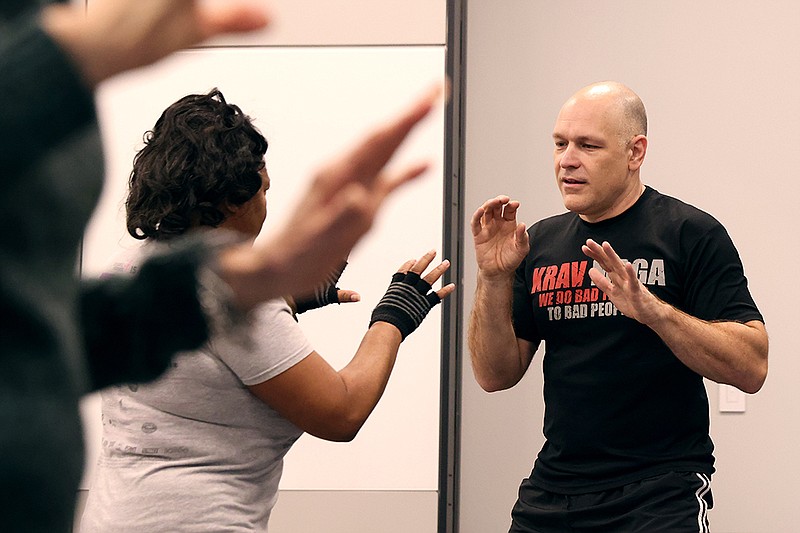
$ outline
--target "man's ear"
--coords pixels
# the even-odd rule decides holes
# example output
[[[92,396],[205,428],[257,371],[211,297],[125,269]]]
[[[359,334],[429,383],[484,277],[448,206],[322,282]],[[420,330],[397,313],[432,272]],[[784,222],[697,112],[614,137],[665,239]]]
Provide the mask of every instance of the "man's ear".
[[[638,170],[643,163],[646,153],[648,142],[647,137],[643,135],[638,135],[633,138],[629,149],[631,153],[629,161],[629,169],[632,171]]]

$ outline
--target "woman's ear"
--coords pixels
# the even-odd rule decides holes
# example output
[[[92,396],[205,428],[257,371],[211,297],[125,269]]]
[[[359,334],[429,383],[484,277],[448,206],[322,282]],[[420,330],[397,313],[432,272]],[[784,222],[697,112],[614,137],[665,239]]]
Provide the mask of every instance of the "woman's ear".
[[[227,218],[234,215],[238,212],[242,205],[237,205],[230,202],[226,200],[226,201],[222,202],[218,208],[225,216]]]

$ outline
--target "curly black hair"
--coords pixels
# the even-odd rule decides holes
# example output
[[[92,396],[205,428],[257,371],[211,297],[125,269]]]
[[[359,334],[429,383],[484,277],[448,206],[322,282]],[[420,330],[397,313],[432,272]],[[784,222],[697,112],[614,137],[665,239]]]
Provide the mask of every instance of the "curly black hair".
[[[206,94],[194,94],[183,97],[165,110],[152,129],[144,134],[145,147],[136,154],[129,182],[129,192],[126,204],[128,233],[137,239],[167,240],[197,226],[218,227],[226,218],[225,205],[241,205],[253,197],[263,187],[259,172],[264,166],[264,155],[268,147],[267,141],[238,106],[227,103],[222,93],[215,88]]]

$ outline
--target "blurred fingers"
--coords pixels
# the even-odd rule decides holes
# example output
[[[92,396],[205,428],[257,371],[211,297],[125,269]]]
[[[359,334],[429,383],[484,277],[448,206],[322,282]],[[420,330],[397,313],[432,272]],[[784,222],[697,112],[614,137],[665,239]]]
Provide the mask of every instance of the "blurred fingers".
[[[225,2],[212,3],[199,9],[198,20],[201,38],[203,40],[225,33],[240,33],[252,31],[263,28],[269,25],[271,21],[270,15],[260,6],[253,2]]]

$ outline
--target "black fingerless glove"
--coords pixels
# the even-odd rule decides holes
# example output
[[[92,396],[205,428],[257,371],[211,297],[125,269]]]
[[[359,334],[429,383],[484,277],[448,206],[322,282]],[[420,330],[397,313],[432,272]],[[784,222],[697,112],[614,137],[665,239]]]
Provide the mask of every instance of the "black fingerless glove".
[[[300,314],[306,311],[319,308],[334,303],[339,304],[338,292],[339,288],[336,286],[348,262],[344,262],[339,268],[331,273],[323,284],[315,289],[313,294],[308,296],[295,299],[296,314]]]
[[[431,309],[442,300],[431,288],[431,285],[420,278],[419,274],[412,272],[404,273],[398,272],[393,275],[391,283],[387,291],[372,313],[370,326],[378,321],[388,322],[400,329],[403,340],[418,327]]]

